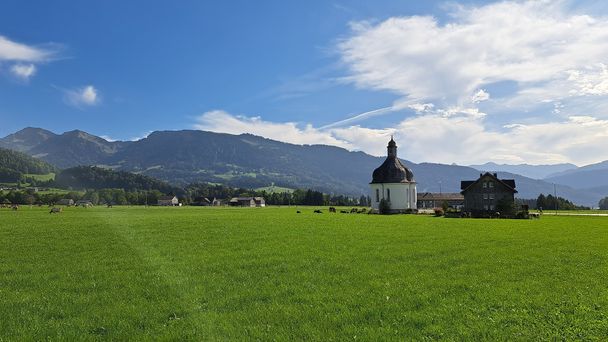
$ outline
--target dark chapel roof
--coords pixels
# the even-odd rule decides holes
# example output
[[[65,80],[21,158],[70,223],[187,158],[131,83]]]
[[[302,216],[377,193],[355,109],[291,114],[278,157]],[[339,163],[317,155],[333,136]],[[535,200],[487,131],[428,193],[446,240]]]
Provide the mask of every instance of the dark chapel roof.
[[[381,166],[373,171],[373,178],[371,183],[405,183],[414,182],[414,177],[413,172],[404,165],[397,157],[397,146],[392,137],[387,146],[388,152],[388,156]]]

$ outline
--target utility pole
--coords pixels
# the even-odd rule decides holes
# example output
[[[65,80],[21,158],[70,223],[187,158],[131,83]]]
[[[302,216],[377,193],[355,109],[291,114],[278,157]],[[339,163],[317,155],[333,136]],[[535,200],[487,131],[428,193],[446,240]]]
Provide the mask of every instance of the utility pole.
[[[439,183],[440,195],[442,194],[442,183],[440,179]]]
[[[555,213],[557,216],[558,208],[558,202],[556,192],[556,185],[554,182],[553,186],[554,184],[554,191],[555,207]]]

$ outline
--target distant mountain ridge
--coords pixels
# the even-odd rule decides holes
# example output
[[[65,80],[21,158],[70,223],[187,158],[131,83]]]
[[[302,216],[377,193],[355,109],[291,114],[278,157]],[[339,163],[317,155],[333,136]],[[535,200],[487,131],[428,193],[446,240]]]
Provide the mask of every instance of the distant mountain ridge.
[[[339,147],[323,145],[299,145],[286,143],[248,134],[235,135],[194,130],[170,131],[157,131],[138,141],[110,141],[78,130],[57,134],[41,129],[28,128],[0,139],[0,147],[21,150],[30,155],[35,156],[61,168],[66,168],[81,165],[95,165],[152,176],[176,184],[183,184],[199,181],[253,188],[267,186],[273,183],[278,186],[293,188],[311,188],[329,193],[355,195],[367,194],[372,171],[382,163],[385,157],[376,157],[360,152],[352,152]],[[478,178],[480,171],[473,167],[427,163],[417,164],[404,160],[405,164],[412,169],[420,192],[459,192],[460,181]],[[507,172],[499,172],[500,178],[515,178],[520,198],[535,198],[541,193],[553,193],[553,184]],[[578,190],[572,187],[560,185],[556,188],[559,194],[579,204],[597,205],[598,200],[607,194],[597,193],[594,189]]]
[[[553,164],[549,165],[511,164],[499,164],[491,162],[479,165],[471,165],[469,166],[480,171],[487,171],[492,172],[499,171],[513,173],[535,179],[543,179],[551,175],[564,172],[577,170],[575,169],[579,168],[575,165],[570,163]]]

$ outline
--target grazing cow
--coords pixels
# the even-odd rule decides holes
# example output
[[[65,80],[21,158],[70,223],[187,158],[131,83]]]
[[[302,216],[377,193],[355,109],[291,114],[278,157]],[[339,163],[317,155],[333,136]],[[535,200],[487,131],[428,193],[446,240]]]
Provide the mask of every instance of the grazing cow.
[[[357,209],[356,208],[352,208],[350,212],[351,213],[357,213]]]
[[[297,213],[300,214],[302,212],[298,210]]]
[[[62,208],[54,207],[52,208],[51,209],[49,213],[51,214],[54,213],[60,213],[62,212]]]
[[[112,204],[108,203],[107,206],[107,208],[111,208],[114,206]]]
[[[314,210],[314,213],[318,213],[321,214],[322,212],[323,211],[316,209],[318,210]]]
[[[350,213],[346,210],[340,210],[340,213]]]
[[[336,208],[334,207],[329,207],[329,212],[332,213],[336,213]]]
[[[366,213],[367,211],[367,209],[363,208],[359,210],[358,213]]]
[[[19,206],[17,205],[13,205],[12,208],[13,211],[15,211],[19,209]]]

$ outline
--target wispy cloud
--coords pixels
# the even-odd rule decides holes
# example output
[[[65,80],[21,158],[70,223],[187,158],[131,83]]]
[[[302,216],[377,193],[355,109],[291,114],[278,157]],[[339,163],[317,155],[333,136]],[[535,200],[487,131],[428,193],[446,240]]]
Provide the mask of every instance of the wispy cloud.
[[[87,106],[93,106],[98,105],[101,101],[98,90],[92,85],[89,85],[81,87],[72,89],[64,89],[60,88],[64,93],[64,100],[66,104],[79,108]]]
[[[16,64],[11,67],[10,69],[13,75],[18,78],[25,81],[29,80],[36,72],[37,70],[36,66],[33,64],[23,64],[19,63],[21,64]]]
[[[56,57],[56,49],[49,47],[44,47],[29,45],[11,40],[4,36],[0,36],[0,63],[5,62],[11,64],[10,69],[11,74],[21,80],[27,81],[36,73],[37,69],[36,64],[47,62]]]

